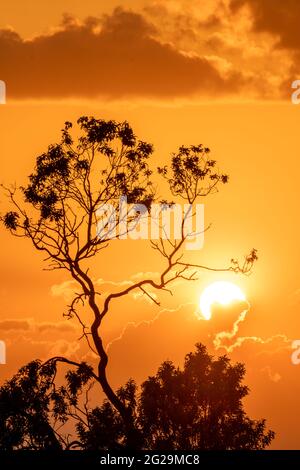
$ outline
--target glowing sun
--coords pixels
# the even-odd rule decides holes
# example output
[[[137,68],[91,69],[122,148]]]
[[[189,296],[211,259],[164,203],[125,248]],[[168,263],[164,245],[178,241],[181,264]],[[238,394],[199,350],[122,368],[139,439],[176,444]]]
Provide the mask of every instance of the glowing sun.
[[[245,301],[246,297],[240,288],[236,285],[232,283],[223,281],[217,281],[207,286],[201,294],[199,306],[202,314],[205,319],[208,320],[211,318],[211,306],[216,303],[223,305],[228,305],[235,301]]]

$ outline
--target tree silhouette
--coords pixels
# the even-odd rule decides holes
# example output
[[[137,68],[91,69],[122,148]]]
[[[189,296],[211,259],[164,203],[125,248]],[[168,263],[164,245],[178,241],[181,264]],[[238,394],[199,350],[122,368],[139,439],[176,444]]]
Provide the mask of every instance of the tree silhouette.
[[[204,345],[197,343],[195,351],[187,355],[182,370],[169,361],[162,363],[155,376],[150,377],[138,388],[133,380],[129,380],[126,385],[115,392],[122,404],[131,410],[132,421],[136,439],[135,448],[139,449],[163,451],[178,450],[257,450],[266,448],[274,437],[274,432],[266,429],[265,420],[253,420],[248,417],[243,408],[242,399],[250,393],[248,387],[242,384],[246,370],[242,363],[232,364],[227,356],[214,357],[209,355]],[[128,449],[128,430],[120,414],[107,399],[98,407],[90,409],[86,397],[94,381],[90,369],[86,364],[82,364],[74,371],[66,372],[66,384],[59,387],[55,386],[56,362],[51,360],[45,364],[35,361],[22,368],[15,377],[0,388],[0,449],[65,449],[76,448],[106,451]],[[61,432],[62,426],[71,421],[74,425],[76,438],[72,439]]]
[[[36,250],[45,254],[49,269],[65,269],[77,283],[79,290],[68,308],[67,316],[77,318],[82,328],[82,336],[99,359],[97,370],[92,372],[110,402],[120,414],[127,430],[127,441],[134,443],[136,438],[131,407],[122,400],[112,388],[107,378],[108,355],[103,344],[102,331],[102,322],[107,315],[113,302],[136,290],[158,303],[146,289],[168,290],[175,279],[195,280],[200,269],[215,269],[206,266],[192,264],[184,258],[184,246],[190,234],[185,233],[183,219],[181,229],[181,238],[174,241],[162,238],[157,241],[149,241],[166,262],[159,279],[145,278],[118,292],[110,293],[100,302],[100,294],[97,290],[91,268],[91,260],[102,253],[109,243],[106,237],[100,236],[96,229],[99,218],[99,209],[108,206],[118,209],[120,197],[126,197],[128,203],[142,203],[149,209],[157,197],[148,162],[153,152],[153,145],[137,139],[128,122],[106,121],[84,116],[77,121],[80,134],[76,140],[71,136],[72,124],[66,121],[60,143],[49,146],[46,152],[37,157],[34,172],[30,175],[28,186],[19,188],[11,187],[5,189],[14,208],[1,217],[4,225],[15,236],[28,238]],[[209,149],[201,145],[187,147],[181,146],[177,153],[172,155],[171,166],[157,169],[167,181],[172,195],[181,200],[193,203],[216,190],[219,185],[227,182],[228,177],[216,170],[216,161],[210,158]],[[233,258],[228,267],[217,270],[248,273],[257,257],[256,250],[252,250],[241,265]],[[141,215],[137,212],[135,216],[128,215],[126,234],[139,222]],[[91,325],[84,322],[82,312],[84,308],[89,308],[93,315]],[[80,364],[63,357],[54,360],[71,364],[79,368]],[[114,228],[120,228],[121,220],[117,218]]]
[[[23,448],[39,450],[49,449],[57,450],[62,448],[49,421],[49,390],[52,384],[52,374],[46,374],[46,368],[42,374],[39,361],[35,361],[20,369],[21,370],[15,376],[0,389],[0,448],[4,450],[25,449]]]
[[[50,359],[45,364],[38,360],[33,361],[21,368],[15,376],[0,388],[0,449],[5,450],[25,449],[34,450],[54,450],[69,449],[80,443],[71,439],[69,434],[64,435],[58,431],[66,422],[72,421],[74,425],[81,423],[87,426],[86,422],[89,391],[93,384],[92,380],[93,374],[90,367],[84,363],[79,364],[75,372],[69,369],[65,376],[65,385],[56,386],[57,361]]]
[[[170,449],[177,450],[203,449],[212,450],[262,449],[269,445],[274,436],[274,432],[265,430],[265,420],[254,421],[249,418],[243,409],[242,400],[249,392],[248,387],[241,384],[245,374],[245,368],[243,364],[239,363],[232,365],[228,357],[222,356],[216,359],[209,355],[204,345],[196,344],[196,352],[186,355],[183,371],[175,367],[172,362],[163,362],[156,375],[143,383],[139,406],[139,419],[141,423],[147,449],[166,450]]]

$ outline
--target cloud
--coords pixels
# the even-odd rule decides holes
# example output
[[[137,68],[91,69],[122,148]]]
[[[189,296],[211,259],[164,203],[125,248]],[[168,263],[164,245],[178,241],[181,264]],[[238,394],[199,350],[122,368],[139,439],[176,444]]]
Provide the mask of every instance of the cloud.
[[[299,27],[300,23],[300,2],[297,0],[285,0],[284,2],[280,0],[231,0],[231,11],[234,13],[240,13],[242,8],[248,8],[252,17],[252,29],[255,34],[267,33],[273,38],[274,44],[273,49],[271,52],[278,71],[273,72],[275,78],[281,72],[281,82],[276,78],[279,91],[281,96],[290,100],[292,82],[298,78],[300,63]],[[282,51],[286,53],[286,57],[279,55]],[[267,71],[270,66],[266,66]],[[281,67],[284,62],[284,68]]]
[[[80,345],[79,341],[69,342],[65,340],[59,340],[54,343],[49,343],[49,349],[48,353],[49,357],[58,356],[64,356],[68,358],[72,357],[77,353],[78,353],[80,349]]]
[[[60,332],[64,333],[68,332],[72,332],[76,331],[76,327],[72,324],[68,322],[64,321],[66,322],[53,323],[47,322],[36,325],[37,330],[42,333],[51,331],[56,332]]]
[[[106,280],[102,278],[94,280],[94,284],[97,288],[98,293],[105,297],[111,293],[122,291],[127,288],[131,286],[135,283],[143,279],[152,279],[158,281],[160,277],[160,273],[152,272],[141,272],[131,275],[129,280],[116,281],[110,280]],[[52,295],[56,297],[63,297],[66,301],[70,302],[74,297],[78,288],[76,281],[72,280],[67,280],[69,281],[64,281],[59,284],[54,284],[50,290]],[[134,291],[130,294],[134,299],[138,299],[144,296],[145,300],[150,300],[139,290]]]
[[[268,32],[278,37],[278,47],[281,47],[294,50],[299,50],[299,35],[300,13],[300,4],[298,0],[231,0],[231,7],[234,12],[245,5],[249,7],[253,15],[253,26],[255,31],[260,32]]]
[[[225,348],[229,353],[236,343],[232,344],[234,338],[235,338],[239,331],[239,324],[246,320],[245,319],[250,307],[248,304],[246,310],[242,310],[238,317],[234,322],[230,331],[223,331],[219,332],[216,334],[213,342],[216,349],[223,348]],[[226,345],[226,342],[229,343],[229,346]]]
[[[0,29],[1,79],[7,83],[8,99],[88,99],[121,100],[144,99],[171,100],[218,99],[222,98],[275,99],[289,98],[291,77],[295,77],[300,61],[300,52],[298,38],[298,25],[300,21],[300,3],[296,0],[214,0],[203,3],[198,0],[169,2],[158,0],[139,10],[139,13],[118,7],[110,14],[99,17],[90,17],[80,21],[66,14],[60,26],[51,29],[49,33],[25,39],[11,29]]]
[[[55,297],[63,297],[66,302],[70,302],[74,297],[76,290],[76,282],[73,280],[69,280],[62,282],[59,284],[55,284],[50,288],[51,294]]]
[[[29,330],[30,328],[30,322],[26,320],[20,320],[16,319],[18,320],[4,320],[0,321],[0,330],[6,330],[4,331],[15,330]]]
[[[299,21],[291,16],[298,17],[299,6],[297,2],[286,2],[262,0],[212,0],[204,3],[199,0],[182,1],[170,2],[162,0],[156,0],[154,6],[146,8],[146,13],[158,26],[160,39],[172,43],[178,49],[204,57],[219,70],[220,75],[225,78],[227,72],[240,71],[245,79],[246,86],[241,88],[240,93],[236,93],[236,98],[257,99],[274,99],[290,98],[290,78],[293,73],[293,65],[297,65],[298,61],[291,48],[282,48],[288,45],[297,44],[297,33]],[[292,31],[289,31],[289,22],[292,22]],[[285,17],[282,24],[281,16]]]
[[[1,321],[0,322],[0,330],[11,332],[18,331],[27,331],[31,333],[35,333],[36,332],[40,333],[49,332],[59,332],[63,333],[76,331],[76,327],[68,321],[56,322],[37,322],[32,319],[6,319]]]
[[[138,382],[144,379],[146,374],[153,373],[162,361],[168,359],[172,360],[179,365],[186,353],[190,351],[195,343],[201,342],[206,345],[211,353],[216,355],[228,354],[236,359],[244,362],[259,363],[262,369],[275,361],[275,355],[284,355],[286,359],[286,366],[289,366],[292,341],[283,334],[277,334],[271,337],[265,337],[258,332],[256,336],[244,334],[242,326],[246,323],[251,311],[248,304],[242,303],[237,303],[231,307],[219,307],[214,310],[212,320],[208,321],[203,320],[196,311],[194,304],[184,304],[172,309],[161,310],[151,321],[142,321],[138,323],[130,322],[125,326],[121,334],[113,339],[107,346],[110,357],[110,368],[112,376],[118,379],[118,385],[128,379],[131,370]],[[126,368],[124,368],[121,358],[126,349]],[[274,382],[275,375],[268,374],[268,378]]]
[[[103,97],[113,99],[136,97],[171,98],[193,96],[222,96],[238,92],[245,83],[243,76],[238,70],[232,70],[223,76],[213,62],[203,56],[189,55],[176,49],[173,45],[161,42],[155,37],[155,27],[140,14],[118,8],[111,14],[99,18],[88,18],[81,24],[67,16],[60,28],[51,34],[38,36],[30,40],[24,40],[14,31],[4,29],[0,30],[0,49],[2,78],[7,84],[8,98],[24,99],[39,98]]]
[[[270,366],[267,366],[262,369],[262,372],[266,372],[269,378],[269,379],[275,383],[279,382],[282,378],[282,376],[277,372],[273,372]]]

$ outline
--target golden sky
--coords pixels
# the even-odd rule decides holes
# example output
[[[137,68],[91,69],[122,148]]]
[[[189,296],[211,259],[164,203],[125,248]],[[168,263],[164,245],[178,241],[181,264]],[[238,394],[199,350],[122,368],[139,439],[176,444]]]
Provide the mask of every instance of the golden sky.
[[[212,321],[204,322],[195,315],[200,294],[204,287],[214,280],[230,280],[242,288],[250,304],[250,308],[236,335],[225,344],[231,357],[246,363],[246,381],[251,389],[246,408],[254,418],[267,417],[268,425],[278,433],[273,448],[299,448],[299,418],[300,366],[291,365],[291,341],[300,338],[299,238],[299,137],[300,106],[291,105],[291,82],[300,77],[300,54],[299,45],[300,3],[296,0],[241,0],[81,1],[54,0],[50,2],[3,0],[1,4],[0,35],[0,78],[7,84],[7,103],[0,106],[0,127],[1,183],[24,183],[32,170],[36,156],[43,152],[50,143],[57,141],[65,120],[75,121],[81,114],[130,122],[139,138],[155,145],[155,163],[166,162],[179,145],[203,143],[211,148],[213,156],[230,176],[230,183],[205,202],[205,218],[212,226],[205,236],[204,250],[190,254],[193,261],[219,267],[227,264],[231,257],[242,258],[253,246],[258,250],[259,260],[250,277],[202,272],[199,281],[188,285],[176,284],[174,297],[162,296],[160,308],[143,298],[131,296],[115,304],[105,322],[105,339],[111,354],[109,373],[114,385],[120,385],[131,375],[139,382],[155,371],[160,362],[168,358],[179,363],[197,341],[203,341],[215,353],[224,353],[224,346],[217,351],[212,339],[218,332],[231,330],[241,312],[237,308],[213,311]],[[25,240],[15,239],[1,229],[0,300],[0,336],[7,344],[7,364],[0,366],[1,382],[27,361],[60,353],[76,358],[94,360],[82,342],[77,342],[81,332],[75,322],[66,321],[62,315],[74,288],[66,273],[42,271],[42,259]],[[113,242],[99,263],[93,264],[93,274],[103,292],[117,289],[120,284],[143,276],[145,272],[156,273],[162,266],[145,242],[129,242]],[[1,212],[8,208],[6,201],[1,197]]]

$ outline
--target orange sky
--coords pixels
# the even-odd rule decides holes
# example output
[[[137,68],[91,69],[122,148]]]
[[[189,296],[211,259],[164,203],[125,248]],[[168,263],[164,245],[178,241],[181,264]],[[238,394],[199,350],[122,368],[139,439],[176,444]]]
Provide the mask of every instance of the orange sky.
[[[51,143],[56,141],[65,120],[75,121],[82,114],[129,121],[139,138],[153,143],[156,149],[154,163],[168,162],[170,154],[180,145],[202,143],[210,147],[221,168],[230,174],[230,183],[205,202],[206,223],[212,222],[212,228],[207,232],[203,251],[189,254],[194,261],[220,267],[225,265],[232,256],[241,258],[253,247],[258,249],[259,259],[251,277],[203,272],[199,281],[186,285],[177,284],[173,298],[163,295],[161,308],[140,297],[130,297],[115,304],[105,322],[105,338],[111,353],[109,374],[115,387],[132,375],[139,382],[155,370],[162,360],[169,358],[179,363],[197,341],[203,341],[214,353],[224,353],[224,349],[215,351],[211,340],[218,331],[229,331],[241,312],[236,309],[216,310],[210,323],[199,320],[195,314],[201,290],[212,280],[229,280],[240,285],[252,305],[231,344],[230,357],[246,363],[247,381],[251,389],[246,408],[254,418],[267,417],[268,425],[278,433],[273,448],[299,448],[299,414],[300,368],[291,364],[291,341],[300,338],[299,240],[300,228],[298,213],[299,131],[300,107],[290,103],[290,82],[298,78],[300,55],[295,37],[296,22],[300,17],[300,4],[291,0],[285,4],[295,12],[289,24],[279,1],[256,0],[212,1],[122,1],[122,9],[114,10],[121,2],[75,1],[29,2],[3,0],[0,39],[0,76],[7,84],[7,104],[0,106],[0,152],[2,159],[0,183],[23,182],[32,169],[35,159]],[[7,342],[8,364],[0,366],[1,381],[9,377],[19,366],[36,357],[43,359],[57,353],[93,360],[83,343],[77,341],[80,331],[77,325],[63,319],[62,313],[72,294],[72,285],[64,272],[43,272],[41,258],[25,240],[13,239],[1,229],[0,302],[0,338]],[[145,242],[113,242],[98,264],[93,264],[93,274],[104,292],[116,289],[119,283],[148,272],[157,272],[161,266]],[[8,208],[5,199],[1,196],[1,212]]]

